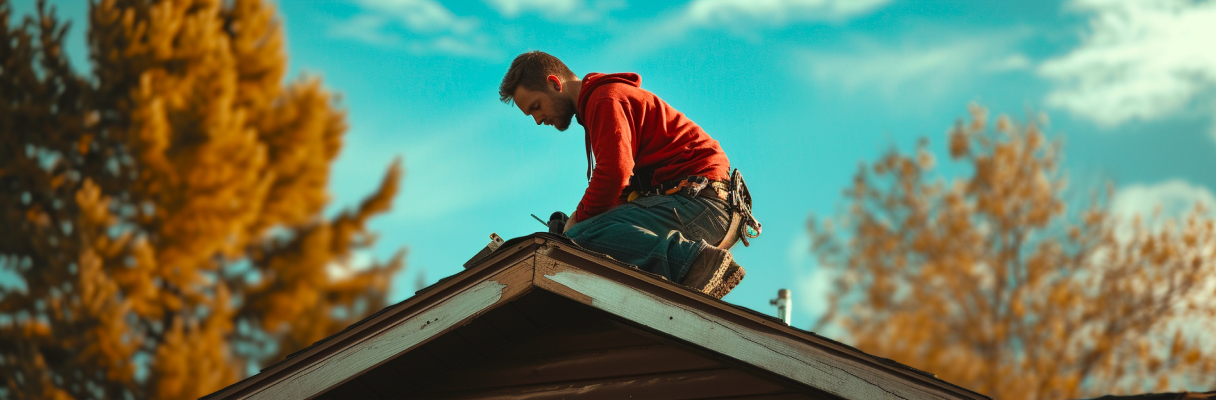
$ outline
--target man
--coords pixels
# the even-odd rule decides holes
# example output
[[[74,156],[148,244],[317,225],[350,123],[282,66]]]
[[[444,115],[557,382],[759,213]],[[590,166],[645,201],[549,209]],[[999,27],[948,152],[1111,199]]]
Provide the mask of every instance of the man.
[[[716,247],[725,237],[731,216],[725,200],[730,163],[718,143],[693,122],[652,93],[640,88],[641,77],[632,73],[605,74],[591,73],[580,79],[558,58],[536,50],[516,57],[500,85],[500,101],[514,103],[537,124],[546,124],[565,132],[574,117],[585,128],[589,186],[565,228],[573,242],[721,299],[741,281],[745,273],[727,250]]]

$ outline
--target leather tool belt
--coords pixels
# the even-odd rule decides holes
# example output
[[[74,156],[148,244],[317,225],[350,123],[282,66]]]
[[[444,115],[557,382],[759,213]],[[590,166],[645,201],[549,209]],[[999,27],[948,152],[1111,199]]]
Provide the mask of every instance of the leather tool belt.
[[[734,244],[736,240],[741,240],[745,246],[751,246],[748,239],[758,237],[762,230],[762,224],[758,222],[752,214],[752,198],[739,170],[735,169],[732,174],[729,182],[714,181],[702,176],[691,176],[677,180],[663,183],[659,187],[646,190],[636,190],[634,185],[626,189],[627,196],[626,201],[632,201],[640,197],[655,195],[666,195],[681,194],[691,197],[698,196],[717,199],[726,202],[732,216],[725,238],[719,246],[728,249]]]
[[[627,196],[625,200],[629,202],[641,197],[656,195],[671,195],[680,194],[690,197],[703,197],[717,199],[725,202],[729,200],[729,183],[725,181],[714,181],[702,176],[689,176],[683,179],[670,181],[648,189],[639,189],[633,185],[625,189],[623,194]]]
[[[729,197],[729,185],[724,181],[712,181],[702,176],[689,176],[687,178],[667,183],[661,186],[660,192],[666,195],[679,194],[683,194],[690,197],[694,197],[698,196],[710,198],[715,198],[723,201],[727,201]]]

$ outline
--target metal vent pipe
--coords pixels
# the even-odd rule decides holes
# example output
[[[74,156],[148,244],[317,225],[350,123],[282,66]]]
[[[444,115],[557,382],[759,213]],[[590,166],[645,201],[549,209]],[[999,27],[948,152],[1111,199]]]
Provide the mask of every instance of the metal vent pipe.
[[[780,289],[778,292],[778,298],[770,300],[770,304],[777,306],[777,316],[787,325],[791,325],[791,319],[792,305],[790,291],[787,289]]]

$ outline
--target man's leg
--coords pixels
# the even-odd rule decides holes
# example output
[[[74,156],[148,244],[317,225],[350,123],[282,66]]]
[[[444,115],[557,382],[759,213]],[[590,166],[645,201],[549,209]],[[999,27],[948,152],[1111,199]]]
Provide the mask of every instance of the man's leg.
[[[705,198],[689,198],[678,195],[644,197],[577,224],[568,231],[567,235],[578,244],[591,250],[607,254],[620,261],[634,265],[643,270],[661,275],[674,282],[680,282],[688,272],[689,267],[705,248],[717,244],[724,236],[729,217],[722,202]]]

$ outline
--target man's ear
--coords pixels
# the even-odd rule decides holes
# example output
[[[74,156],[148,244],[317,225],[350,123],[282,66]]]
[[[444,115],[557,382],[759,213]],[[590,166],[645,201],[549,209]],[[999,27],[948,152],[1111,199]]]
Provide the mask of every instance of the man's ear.
[[[560,93],[562,90],[563,83],[561,79],[554,75],[549,75],[546,79],[548,84],[550,84],[555,91]]]

